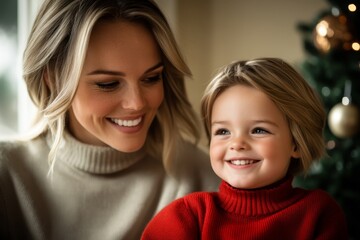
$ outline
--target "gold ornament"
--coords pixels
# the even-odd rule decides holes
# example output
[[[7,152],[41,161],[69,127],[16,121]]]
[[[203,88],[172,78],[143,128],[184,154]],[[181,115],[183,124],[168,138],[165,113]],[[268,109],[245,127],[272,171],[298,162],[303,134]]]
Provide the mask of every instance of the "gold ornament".
[[[337,49],[350,50],[352,42],[353,37],[350,31],[348,21],[346,17],[342,15],[339,16],[327,15],[321,19],[316,26],[313,32],[313,40],[315,45],[317,49],[324,53],[326,53],[333,49]]]
[[[330,111],[328,117],[328,121],[329,127],[332,133],[336,136],[340,138],[347,138],[351,137],[355,135],[359,129],[359,125],[360,115],[359,109],[355,105],[351,104],[346,105],[339,103],[334,106]]]

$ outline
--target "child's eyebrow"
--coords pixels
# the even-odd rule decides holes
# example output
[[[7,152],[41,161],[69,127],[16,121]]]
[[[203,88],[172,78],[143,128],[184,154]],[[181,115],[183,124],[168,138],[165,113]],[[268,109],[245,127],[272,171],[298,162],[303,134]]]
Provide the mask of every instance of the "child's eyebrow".
[[[278,127],[278,124],[276,122],[269,120],[263,119],[265,120],[253,120],[252,122],[256,124],[258,124],[263,123],[272,125],[276,127]],[[211,126],[215,125],[219,125],[226,124],[230,121],[224,120],[219,120],[217,121],[213,121],[211,122]]]
[[[277,123],[270,120],[265,120],[267,119],[263,120],[255,120],[254,123],[263,123],[272,125],[278,127],[278,124]]]

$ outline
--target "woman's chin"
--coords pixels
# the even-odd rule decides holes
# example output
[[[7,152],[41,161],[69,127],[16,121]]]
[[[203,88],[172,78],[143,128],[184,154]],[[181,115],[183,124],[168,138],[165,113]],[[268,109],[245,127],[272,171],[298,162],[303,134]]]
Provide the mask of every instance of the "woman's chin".
[[[131,143],[115,145],[111,145],[109,146],[121,152],[128,153],[130,153],[135,152],[139,150],[144,146],[144,142],[140,143],[136,143],[132,144]]]

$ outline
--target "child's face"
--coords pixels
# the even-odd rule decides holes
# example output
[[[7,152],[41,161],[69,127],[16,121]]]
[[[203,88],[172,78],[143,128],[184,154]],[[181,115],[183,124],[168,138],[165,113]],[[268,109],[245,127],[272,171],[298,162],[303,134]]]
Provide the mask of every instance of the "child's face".
[[[299,158],[299,154],[295,150],[290,131],[285,117],[273,102],[263,92],[251,87],[240,85],[236,85],[224,91],[215,101],[211,118],[211,132],[210,155],[212,168],[218,176],[234,187],[239,188],[250,189],[263,187],[273,183],[283,178],[286,174],[290,163],[291,157]]]

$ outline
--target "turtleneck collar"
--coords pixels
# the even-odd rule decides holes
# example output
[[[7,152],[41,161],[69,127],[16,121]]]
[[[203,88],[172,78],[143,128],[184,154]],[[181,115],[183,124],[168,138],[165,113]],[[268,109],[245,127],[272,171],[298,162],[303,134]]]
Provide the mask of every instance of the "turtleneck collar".
[[[282,180],[268,187],[250,190],[234,188],[224,181],[221,184],[219,190],[219,195],[221,202],[221,206],[226,212],[242,215],[248,217],[254,217],[266,215],[276,212],[290,205],[299,199],[301,196],[297,189],[292,187],[292,183],[293,177],[287,177]]]
[[[61,144],[58,149],[56,161],[62,161],[69,165],[82,171],[94,174],[109,174],[121,171],[133,165],[145,156],[146,152],[144,148],[132,153],[124,153],[110,147],[98,146],[85,144],[77,140],[69,132],[64,132]],[[53,141],[49,132],[47,138],[47,144],[51,147]]]

